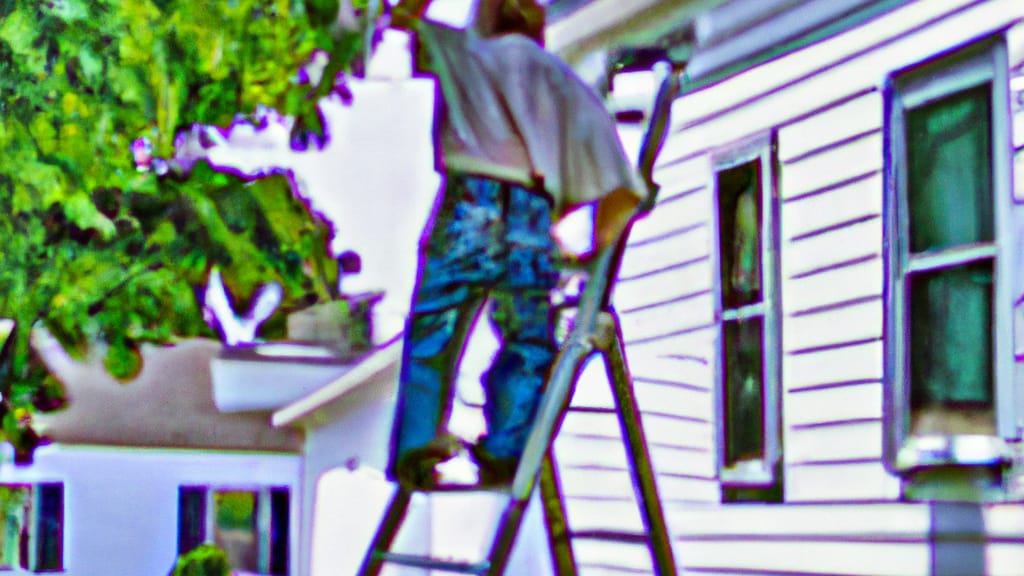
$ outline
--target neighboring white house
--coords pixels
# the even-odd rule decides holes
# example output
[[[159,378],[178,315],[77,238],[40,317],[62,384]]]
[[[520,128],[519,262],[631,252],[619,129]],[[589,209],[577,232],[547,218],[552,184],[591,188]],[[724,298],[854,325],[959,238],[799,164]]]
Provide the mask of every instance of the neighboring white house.
[[[31,466],[15,466],[8,456],[0,467],[0,486],[5,524],[0,551],[0,573],[44,572],[81,576],[108,574],[163,576],[169,574],[179,553],[207,540],[227,548],[240,573],[292,575],[301,497],[301,437],[294,432],[270,429],[264,414],[219,414],[213,403],[209,361],[222,349],[219,343],[195,339],[173,347],[144,349],[144,371],[131,383],[119,383],[105,372],[100,358],[90,362],[72,361],[53,341],[37,343],[52,371],[65,383],[69,402],[67,410],[37,416],[37,429],[53,442],[38,449]]]

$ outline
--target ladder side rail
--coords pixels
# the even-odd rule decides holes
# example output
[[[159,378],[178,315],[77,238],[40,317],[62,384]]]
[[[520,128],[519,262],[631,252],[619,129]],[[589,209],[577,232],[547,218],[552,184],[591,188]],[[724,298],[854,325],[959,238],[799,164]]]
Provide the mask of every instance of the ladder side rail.
[[[641,514],[646,529],[653,564],[658,576],[674,576],[678,570],[674,557],[673,548],[656,482],[653,465],[642,423],[642,419],[632,382],[622,342],[621,329],[615,311],[605,314],[607,321],[607,336],[601,347],[601,352],[605,360],[606,371],[616,404],[621,433],[625,443],[630,465],[630,473]]]

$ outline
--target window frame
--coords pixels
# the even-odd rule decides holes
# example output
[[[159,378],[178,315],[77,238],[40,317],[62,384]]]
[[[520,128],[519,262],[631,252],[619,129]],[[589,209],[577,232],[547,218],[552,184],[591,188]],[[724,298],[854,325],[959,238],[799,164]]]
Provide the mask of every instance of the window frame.
[[[951,269],[973,262],[992,260],[994,272],[992,304],[993,364],[993,402],[996,436],[1005,439],[1020,438],[1015,412],[1015,364],[1012,326],[1014,261],[1011,252],[1014,245],[1013,197],[1011,168],[1013,151],[1010,129],[1009,72],[1007,47],[1003,33],[968,42],[887,75],[884,86],[884,238],[883,255],[887,277],[885,284],[884,368],[885,394],[883,459],[889,469],[899,472],[898,454],[910,438],[909,324],[910,302],[908,276],[913,273]],[[992,243],[965,244],[911,257],[910,244],[910,220],[907,161],[909,149],[905,120],[911,110],[986,84],[990,85],[993,221],[994,231]]]
[[[782,348],[779,245],[780,247],[777,155],[776,134],[771,131],[759,134],[718,150],[712,154],[712,204],[713,214],[712,257],[713,261],[716,334],[715,349],[715,378],[714,399],[716,419],[716,466],[722,488],[753,489],[778,487],[781,483],[779,464],[782,452],[781,411],[781,352]],[[759,303],[726,310],[723,303],[719,173],[755,161],[760,161],[761,211],[761,243],[760,247],[761,299]],[[762,347],[762,412],[764,451],[759,470],[727,464],[727,426],[725,420],[725,384],[723,371],[725,322],[761,317],[763,324]]]
[[[246,484],[183,484],[178,487],[178,508],[180,513],[183,490],[202,490],[204,498],[203,534],[200,543],[215,543],[216,523],[216,494],[228,492],[250,492],[256,494],[256,519],[258,566],[267,568],[267,572],[256,572],[259,574],[270,575],[273,564],[273,519],[272,498],[275,491],[284,490],[288,495],[288,526],[292,524],[293,503],[292,498],[294,492],[293,487],[285,484],[250,485]],[[284,536],[287,540],[285,565],[290,567],[292,562],[291,536],[290,532]],[[180,549],[182,527],[179,515],[177,531],[178,545],[177,553],[180,557],[185,551]]]

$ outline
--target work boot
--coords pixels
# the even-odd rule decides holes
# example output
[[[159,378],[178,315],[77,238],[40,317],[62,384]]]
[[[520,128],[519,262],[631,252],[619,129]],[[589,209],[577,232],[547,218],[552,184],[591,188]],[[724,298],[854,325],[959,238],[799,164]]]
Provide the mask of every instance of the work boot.
[[[461,441],[454,435],[447,433],[435,438],[423,446],[409,450],[399,457],[395,469],[395,475],[400,485],[410,490],[427,491],[434,489],[437,485],[439,477],[435,468],[439,464],[456,456],[461,448]]]
[[[490,453],[480,444],[474,444],[469,447],[470,453],[478,468],[479,479],[478,483],[482,487],[491,487],[507,485],[513,481],[519,464],[519,457],[498,457]]]

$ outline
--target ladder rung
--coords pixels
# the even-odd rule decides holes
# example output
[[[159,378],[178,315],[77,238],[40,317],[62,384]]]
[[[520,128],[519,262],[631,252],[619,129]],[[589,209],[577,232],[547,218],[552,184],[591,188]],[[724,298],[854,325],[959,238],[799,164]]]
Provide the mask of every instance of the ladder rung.
[[[483,486],[476,484],[441,483],[428,490],[424,490],[425,493],[434,493],[482,492],[508,494],[510,490],[510,484],[506,484],[489,486]]]
[[[643,533],[603,530],[593,530],[589,531],[579,531],[571,532],[569,537],[573,539],[584,539],[604,541],[625,542],[640,544],[647,544],[649,540],[647,535]]]
[[[485,574],[490,567],[490,562],[484,561],[474,563],[445,560],[422,556],[407,554],[375,552],[373,556],[375,560],[418,568],[441,570],[449,572],[467,574]]]

